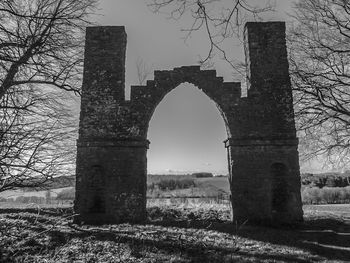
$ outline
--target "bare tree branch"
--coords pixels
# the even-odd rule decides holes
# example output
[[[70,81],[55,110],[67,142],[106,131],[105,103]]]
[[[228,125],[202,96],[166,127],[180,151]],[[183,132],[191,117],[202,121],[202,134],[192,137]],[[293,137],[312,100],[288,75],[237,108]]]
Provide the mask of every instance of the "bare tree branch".
[[[296,115],[300,133],[303,137],[302,151],[306,158],[313,158],[322,155],[328,158],[329,163],[338,166],[349,164],[350,136],[350,92],[349,88],[350,82],[350,29],[349,25],[350,17],[348,1],[338,0],[334,1],[326,0],[307,0],[296,3],[294,16],[296,23],[289,33],[290,57],[291,72],[294,89]]]
[[[245,77],[244,71],[242,71],[241,62],[238,62],[234,59],[229,57],[223,45],[225,41],[235,37],[241,39],[242,37],[243,26],[247,20],[259,20],[262,14],[273,11],[275,5],[273,1],[265,0],[258,3],[251,0],[231,0],[227,1],[209,0],[149,0],[149,8],[155,13],[160,13],[165,12],[172,19],[191,19],[190,26],[182,30],[187,33],[185,39],[187,39],[194,33],[203,31],[206,33],[208,41],[208,51],[203,58],[199,62],[202,64],[208,63],[215,55],[216,50],[220,54],[222,59],[226,61],[232,68],[234,72],[238,73],[241,77]]]
[[[71,106],[73,98],[65,91],[72,91],[79,94],[81,85],[83,49],[85,27],[90,24],[89,17],[96,7],[98,0],[1,0],[0,5],[0,191],[21,187],[39,187],[55,176],[72,173],[74,168],[75,152],[74,142],[77,133],[76,129],[77,125]]]
[[[85,26],[89,24],[88,19],[89,15],[94,9],[98,0],[35,0],[31,1],[27,0],[0,1],[0,99],[12,87],[18,85],[17,81],[23,83],[27,81],[45,85],[52,85],[59,88],[76,92],[80,92],[80,82],[82,66],[83,35]]]
[[[152,67],[148,66],[144,61],[142,58],[138,57],[136,61],[136,67],[138,79],[139,85],[144,85],[148,77],[149,77],[152,72]]]

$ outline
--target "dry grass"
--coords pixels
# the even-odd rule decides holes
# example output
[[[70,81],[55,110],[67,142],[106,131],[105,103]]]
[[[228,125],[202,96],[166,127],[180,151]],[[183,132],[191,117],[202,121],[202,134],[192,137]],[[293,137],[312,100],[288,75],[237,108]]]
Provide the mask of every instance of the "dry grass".
[[[225,206],[185,204],[181,206],[152,206],[148,207],[149,221],[143,225],[135,225],[125,224],[99,227],[79,226],[70,224],[73,209],[35,209],[0,209],[0,262],[135,262],[288,262],[347,262],[350,258],[350,226],[346,219],[350,206],[324,206],[320,208],[311,206],[305,207],[305,223],[294,228],[281,229],[246,225],[236,226],[229,221],[230,215],[230,209]]]

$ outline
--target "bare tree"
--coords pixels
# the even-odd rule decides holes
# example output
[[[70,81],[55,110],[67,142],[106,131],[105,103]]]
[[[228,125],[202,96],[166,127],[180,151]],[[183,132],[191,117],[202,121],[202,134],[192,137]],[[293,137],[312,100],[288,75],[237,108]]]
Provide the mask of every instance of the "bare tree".
[[[350,142],[350,27],[350,2],[343,0],[309,0],[296,2],[294,19],[297,21],[289,33],[291,71],[294,89],[297,121],[302,139],[302,149],[307,159],[320,155],[327,156],[330,163],[338,166],[349,164]]]
[[[22,85],[32,84],[57,87],[61,89],[72,91],[79,92],[80,86],[82,59],[83,34],[85,27],[88,23],[89,14],[96,5],[96,0],[2,0],[0,3],[0,98],[2,98],[11,87],[18,87]]]
[[[22,88],[21,92],[14,92],[8,91],[1,101],[2,105],[7,105],[0,108],[0,191],[21,187],[41,187],[50,181],[53,177],[64,174],[73,174],[75,154],[74,140],[76,136],[76,121],[73,117],[73,112],[67,104],[68,99],[65,94],[61,94],[53,91],[43,91],[31,86],[28,90]]]
[[[224,46],[224,41],[233,37],[241,38],[243,26],[247,20],[259,20],[263,14],[274,10],[275,2],[268,0],[261,1],[247,0],[227,0],[223,1],[213,0],[149,0],[149,6],[154,13],[164,13],[168,14],[170,18],[178,20],[183,18],[192,20],[190,26],[182,30],[186,33],[186,40],[192,33],[203,31],[207,34],[209,48],[208,51],[200,61],[201,64],[207,64],[216,52],[221,55],[221,58],[228,62],[235,72],[245,77],[244,71],[242,69],[242,63],[228,56]]]
[[[76,124],[72,115],[72,111],[68,105],[72,98],[65,91],[72,91],[79,94],[81,85],[83,54],[83,45],[85,26],[89,25],[89,16],[95,9],[98,0],[1,0],[0,5],[0,191],[18,187],[34,187],[41,186],[54,176],[72,171],[74,159],[74,149],[72,143],[76,134]]]
[[[152,67],[147,65],[146,63],[142,58],[138,57],[136,61],[136,67],[138,79],[138,84],[140,85],[144,85],[147,79],[150,75],[152,72]]]

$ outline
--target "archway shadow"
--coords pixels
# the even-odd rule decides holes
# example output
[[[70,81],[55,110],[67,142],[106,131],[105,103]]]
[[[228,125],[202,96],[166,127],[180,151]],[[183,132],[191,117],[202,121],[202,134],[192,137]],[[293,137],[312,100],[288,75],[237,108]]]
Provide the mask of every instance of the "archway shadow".
[[[309,251],[312,254],[324,257],[330,260],[342,260],[346,261],[350,259],[350,222],[343,221],[339,219],[329,218],[322,219],[309,219],[302,223],[291,225],[268,226],[245,223],[240,225],[236,225],[230,221],[210,220],[174,220],[170,219],[156,220],[151,220],[147,223],[167,227],[192,228],[211,230],[234,235],[240,237],[272,244],[298,248]],[[285,257],[285,261],[298,262],[304,262],[290,254]]]
[[[345,224],[339,224],[339,221],[333,220],[313,220],[306,223],[291,227],[281,227],[277,228],[248,225],[241,226],[237,230],[232,223],[228,222],[173,221],[167,220],[162,220],[158,221],[149,221],[144,225],[129,225],[127,226],[138,232],[146,231],[145,233],[154,230],[159,235],[177,232],[182,233],[180,228],[195,231],[203,230],[203,227],[211,232],[216,231],[227,234],[231,234],[235,236],[272,244],[298,248],[309,252],[309,256],[303,257],[300,254],[300,250],[294,252],[292,248],[285,253],[270,253],[267,251],[260,251],[245,249],[240,249],[240,244],[234,244],[230,247],[222,246],[219,244],[203,244],[200,240],[191,242],[181,239],[179,234],[179,239],[155,238],[149,236],[144,239],[138,235],[134,236],[123,235],[119,237],[117,233],[107,231],[92,233],[86,233],[80,232],[70,233],[70,238],[89,238],[93,237],[95,240],[116,242],[129,244],[133,253],[142,255],[142,251],[149,250],[155,248],[170,253],[179,253],[192,262],[252,262],[268,260],[268,261],[297,262],[304,263],[313,261],[313,257],[315,257],[315,261],[320,260],[319,255],[322,259],[331,260],[348,261],[350,257],[349,240],[350,226]],[[231,257],[239,259],[229,261],[220,261]],[[116,226],[118,230],[123,230],[125,226],[121,225],[120,228]],[[326,230],[321,230],[325,227],[325,223],[328,226]],[[334,231],[340,229],[342,229],[342,233]],[[239,238],[237,242],[241,242]],[[164,228],[157,228],[159,226]]]

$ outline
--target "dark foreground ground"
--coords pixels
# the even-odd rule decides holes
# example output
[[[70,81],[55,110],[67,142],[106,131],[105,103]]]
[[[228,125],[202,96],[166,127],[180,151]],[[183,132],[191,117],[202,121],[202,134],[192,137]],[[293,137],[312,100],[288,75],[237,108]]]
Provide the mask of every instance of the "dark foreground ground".
[[[304,206],[305,218],[305,223],[291,228],[278,228],[243,225],[233,225],[229,220],[229,210],[216,207],[184,208],[168,208],[152,207],[148,208],[149,222],[143,225],[133,225],[127,224],[96,227],[71,225],[72,208],[0,209],[0,262],[160,262],[313,262],[350,262],[350,205],[339,206]]]

